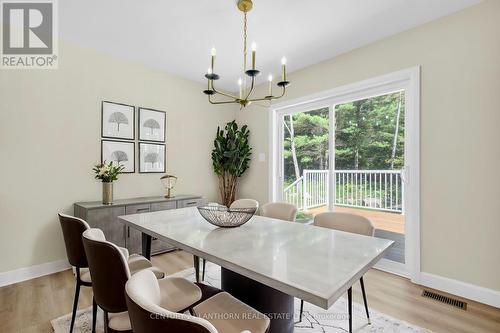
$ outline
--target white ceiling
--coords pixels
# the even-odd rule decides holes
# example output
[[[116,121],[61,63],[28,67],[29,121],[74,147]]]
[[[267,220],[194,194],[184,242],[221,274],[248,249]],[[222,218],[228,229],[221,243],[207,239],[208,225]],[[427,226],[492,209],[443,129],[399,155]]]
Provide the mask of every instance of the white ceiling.
[[[221,76],[220,87],[232,91],[236,90],[236,82],[242,67],[242,13],[236,9],[236,0],[73,0],[59,1],[60,31],[62,39],[87,47],[91,47],[115,56],[143,63],[189,79],[204,82],[204,75],[209,65],[209,53],[212,46],[217,48],[216,72]],[[249,48],[252,41],[257,42],[257,66],[265,75],[259,79],[264,81],[268,73],[280,74],[280,58],[286,54],[289,72],[296,70],[449,14],[480,2],[480,0],[254,0],[254,8],[249,14]]]

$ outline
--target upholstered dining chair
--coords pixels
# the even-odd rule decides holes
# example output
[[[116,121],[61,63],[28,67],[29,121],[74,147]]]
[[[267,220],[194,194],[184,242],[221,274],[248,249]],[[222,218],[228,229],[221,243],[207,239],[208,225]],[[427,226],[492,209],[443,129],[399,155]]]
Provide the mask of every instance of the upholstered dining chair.
[[[259,202],[253,199],[237,199],[239,200],[235,200],[230,206],[229,209],[248,208],[255,208],[257,212],[259,206]],[[195,256],[194,259],[194,265],[196,277],[197,281],[199,281],[199,257]],[[201,281],[204,281],[205,277],[206,261],[203,257],[202,260],[202,276]]]
[[[126,299],[132,327],[135,333],[168,332],[213,333],[238,333],[243,332],[264,333],[269,329],[270,320],[266,316],[238,300],[225,292],[221,292],[194,306],[191,315],[175,313],[165,306],[163,300],[165,296],[158,282],[150,272],[142,271],[131,277],[126,284]]]
[[[294,222],[297,214],[297,209],[294,205],[286,203],[278,202],[268,203],[261,207],[261,215],[267,217],[289,221]]]
[[[75,269],[76,279],[76,288],[73,307],[72,316],[70,327],[70,333],[72,332],[74,325],[80,290],[80,286],[92,287],[92,281],[82,240],[82,233],[91,227],[82,219],[61,213],[58,214],[63,233],[68,260]],[[127,259],[129,269],[133,273],[143,269],[149,269],[153,271],[158,278],[162,278],[164,274],[161,270],[152,266],[151,262],[142,256],[137,254],[130,255],[126,248],[118,247]],[[95,300],[93,300],[93,324],[92,331],[95,332],[95,327],[96,323],[95,318],[97,311]]]
[[[70,265],[74,267],[76,276],[76,287],[73,305],[70,329],[70,333],[73,331],[81,286],[91,287],[92,283],[88,269],[88,265],[82,240],[82,233],[91,228],[84,220],[64,214],[60,213],[58,214],[66,249],[67,257]],[[95,333],[97,306],[95,300],[93,298],[93,315],[92,332]]]
[[[125,284],[130,277],[143,271],[147,271],[157,281],[157,277],[152,269],[144,269],[132,275],[125,254],[113,243],[106,241],[102,230],[95,228],[83,232],[83,242],[92,279],[92,286],[96,303],[104,312],[104,324],[105,332],[131,332],[132,328],[130,322],[125,297]],[[180,278],[163,278],[158,281],[164,297],[162,301],[174,312],[187,310],[203,296],[200,288],[187,280]]]
[[[239,199],[237,200],[236,200],[231,204],[229,208],[231,209],[238,208],[254,208],[258,209],[259,207],[259,202],[253,199]]]
[[[375,229],[371,221],[367,218],[363,216],[349,213],[337,212],[326,212],[315,215],[313,225],[315,226],[338,230],[367,236],[373,236]],[[370,318],[363,278],[361,276],[360,281],[366,315],[370,325]],[[300,311],[300,322],[302,320],[304,300],[301,300]],[[348,301],[352,303],[352,287],[348,289]]]

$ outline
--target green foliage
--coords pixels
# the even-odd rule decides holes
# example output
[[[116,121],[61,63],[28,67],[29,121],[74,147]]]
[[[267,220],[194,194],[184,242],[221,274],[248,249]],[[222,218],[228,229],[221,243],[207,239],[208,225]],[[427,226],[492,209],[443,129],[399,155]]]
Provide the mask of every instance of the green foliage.
[[[344,169],[349,170],[356,169],[362,170],[391,169],[393,143],[396,124],[398,106],[400,101],[400,91],[389,94],[337,105],[335,109],[336,126],[335,131],[335,168],[339,170]],[[316,110],[298,113],[293,115],[294,139],[300,174],[306,169],[321,170],[328,169],[329,151],[329,112],[328,107]],[[291,140],[290,131],[286,129],[291,126],[289,118],[285,116],[284,143],[284,168],[285,178],[291,181],[295,180],[294,168],[291,147]],[[396,154],[394,160],[394,169],[402,168],[404,161],[404,93],[401,93],[401,108],[398,133],[396,143]]]
[[[104,163],[98,164],[94,166],[92,170],[95,172],[95,179],[101,180],[103,182],[112,182],[117,180],[118,179],[118,175],[122,173],[124,166],[119,164],[114,164],[112,161],[108,163],[107,164],[105,160]]]
[[[237,179],[242,176],[244,172],[248,169],[250,161],[252,149],[249,144],[249,138],[250,132],[245,124],[240,130],[234,120],[226,124],[223,131],[218,126],[213,148],[212,153],[212,159],[214,172],[219,176],[219,187],[224,205],[228,205],[234,201],[234,197]]]

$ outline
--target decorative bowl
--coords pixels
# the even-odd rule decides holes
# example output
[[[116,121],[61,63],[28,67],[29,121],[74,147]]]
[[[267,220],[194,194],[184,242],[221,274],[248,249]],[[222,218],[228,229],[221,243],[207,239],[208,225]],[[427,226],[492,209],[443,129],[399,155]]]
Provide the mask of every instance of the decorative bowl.
[[[218,227],[227,228],[238,227],[248,222],[255,213],[257,209],[255,208],[228,208],[222,205],[210,205],[198,207],[198,211],[205,220],[214,225]]]

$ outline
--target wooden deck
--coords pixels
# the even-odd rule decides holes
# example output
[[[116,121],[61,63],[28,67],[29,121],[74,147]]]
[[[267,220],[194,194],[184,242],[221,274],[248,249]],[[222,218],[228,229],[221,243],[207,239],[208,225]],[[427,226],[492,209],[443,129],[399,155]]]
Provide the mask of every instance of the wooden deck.
[[[352,208],[350,207],[336,206],[335,209],[339,212],[346,212],[361,215],[366,217],[370,219],[374,225],[376,229],[388,231],[400,234],[405,234],[405,227],[404,216],[400,214],[373,210]],[[312,208],[306,212],[314,216],[319,213],[324,212],[328,210],[327,206],[320,206],[322,207]]]

